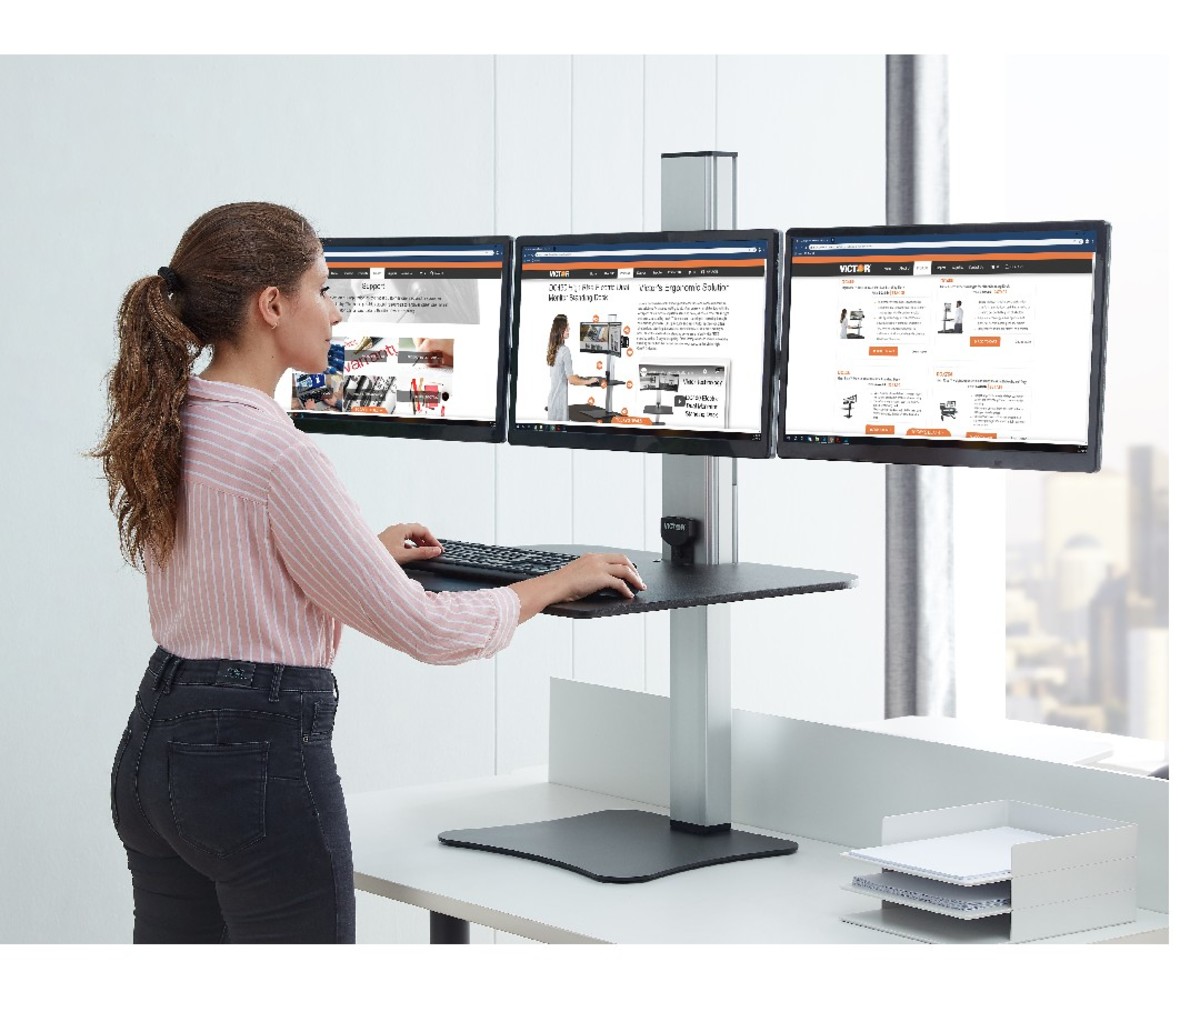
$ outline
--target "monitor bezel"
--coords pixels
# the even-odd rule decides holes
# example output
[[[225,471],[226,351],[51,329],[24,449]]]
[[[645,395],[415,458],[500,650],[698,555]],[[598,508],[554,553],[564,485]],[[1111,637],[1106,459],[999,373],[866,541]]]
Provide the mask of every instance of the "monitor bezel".
[[[591,450],[609,450],[659,454],[703,455],[760,459],[772,457],[771,440],[778,315],[778,261],[781,232],[776,229],[755,228],[646,232],[616,232],[517,236],[513,249],[513,288],[507,442],[512,445]],[[700,241],[740,240],[766,241],[767,245],[763,338],[762,418],[760,435],[730,434],[644,427],[581,426],[572,429],[570,423],[558,423],[553,431],[518,428],[515,409],[519,358],[521,275],[519,261],[524,247],[534,245],[584,245],[663,242],[684,244]]]
[[[393,416],[369,415],[354,417],[344,414],[317,412],[287,412],[298,428],[309,433],[420,439],[465,442],[502,443],[506,440],[510,323],[512,300],[513,238],[506,235],[465,235],[452,236],[320,237],[323,252],[332,247],[416,247],[496,245],[502,249],[501,304],[497,343],[498,349],[496,396],[496,419],[494,423],[482,420],[406,419]]]
[[[781,319],[775,451],[780,458],[812,460],[1074,472],[1096,472],[1101,466],[1111,225],[1105,220],[1057,220],[1013,222],[819,227],[794,227],[787,230],[781,257]],[[865,442],[830,443],[786,440],[786,426],[790,338],[791,285],[790,262],[794,239],[816,235],[891,235],[898,236],[1053,230],[1088,230],[1096,233],[1096,251],[1092,298],[1092,343],[1088,405],[1088,442],[1086,451],[1064,450],[1060,445],[1030,444],[1004,446],[986,441],[942,441],[880,438]]]

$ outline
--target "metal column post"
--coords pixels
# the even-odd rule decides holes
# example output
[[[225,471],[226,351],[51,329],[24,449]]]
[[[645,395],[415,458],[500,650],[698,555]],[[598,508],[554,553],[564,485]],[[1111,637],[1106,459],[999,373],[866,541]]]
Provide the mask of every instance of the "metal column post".
[[[954,601],[952,548],[953,476],[950,467],[891,465],[886,467],[886,563],[885,716],[926,715],[954,716]],[[886,215],[888,224],[945,223],[949,217],[947,63],[945,56],[888,55],[886,69],[887,192]]]
[[[670,817],[673,828],[702,832],[729,829],[731,822],[731,747],[732,735],[730,617],[728,605],[670,610]],[[662,513],[699,519],[701,530],[694,557],[697,564],[736,563],[736,460],[703,456],[665,455],[662,468]],[[663,154],[661,166],[662,211],[660,224],[663,231],[736,228],[737,153],[713,152]],[[664,545],[663,557],[670,558],[670,548]]]

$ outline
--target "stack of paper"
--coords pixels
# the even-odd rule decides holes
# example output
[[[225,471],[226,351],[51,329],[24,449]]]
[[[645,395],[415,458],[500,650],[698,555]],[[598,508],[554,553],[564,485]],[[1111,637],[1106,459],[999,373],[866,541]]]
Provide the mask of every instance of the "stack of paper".
[[[974,912],[1009,907],[1011,903],[1009,883],[1001,882],[967,887],[905,874],[882,873],[853,877],[853,887],[878,895],[921,902],[957,912]]]

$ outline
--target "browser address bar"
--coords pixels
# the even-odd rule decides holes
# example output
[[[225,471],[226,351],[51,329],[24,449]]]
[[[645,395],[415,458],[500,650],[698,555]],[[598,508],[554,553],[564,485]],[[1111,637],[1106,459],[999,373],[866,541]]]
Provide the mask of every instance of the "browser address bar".
[[[382,249],[376,248],[364,250],[336,248],[327,252],[335,258],[361,257],[379,259],[393,257],[426,257],[439,256],[443,257],[476,256],[494,256],[498,251],[494,248],[434,249]]]
[[[761,253],[762,249],[752,246],[732,247],[693,249],[688,248],[678,249],[662,249],[576,250],[567,252],[553,251],[542,251],[531,253],[534,258],[559,258],[572,259],[584,257],[627,257],[673,255],[690,255],[694,256],[717,255],[746,254]]]
[[[861,250],[892,250],[915,249],[923,251],[940,248],[969,248],[1015,246],[1081,245],[1085,242],[1080,238],[1022,238],[1022,239],[919,241],[875,242],[813,243],[806,247],[812,251]]]

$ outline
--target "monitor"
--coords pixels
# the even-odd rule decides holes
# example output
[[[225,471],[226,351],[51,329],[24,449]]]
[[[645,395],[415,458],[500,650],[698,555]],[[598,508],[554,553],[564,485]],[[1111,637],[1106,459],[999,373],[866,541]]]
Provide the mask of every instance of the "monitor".
[[[503,442],[506,424],[507,380],[512,238],[492,236],[440,238],[322,238],[331,295],[344,317],[334,329],[325,373],[285,372],[275,396],[301,429],[312,432],[491,442]]]
[[[1110,226],[1103,220],[980,224],[790,229],[786,234],[776,454],[782,457],[915,464],[1091,472],[1100,468]]]
[[[579,351],[591,354],[620,355],[623,349],[629,347],[629,337],[622,335],[622,325],[614,320],[602,323],[589,321],[580,324]]]
[[[511,444],[760,458],[770,457],[771,401],[777,314],[778,232],[771,229],[518,237],[515,249],[512,371],[508,439]]]

